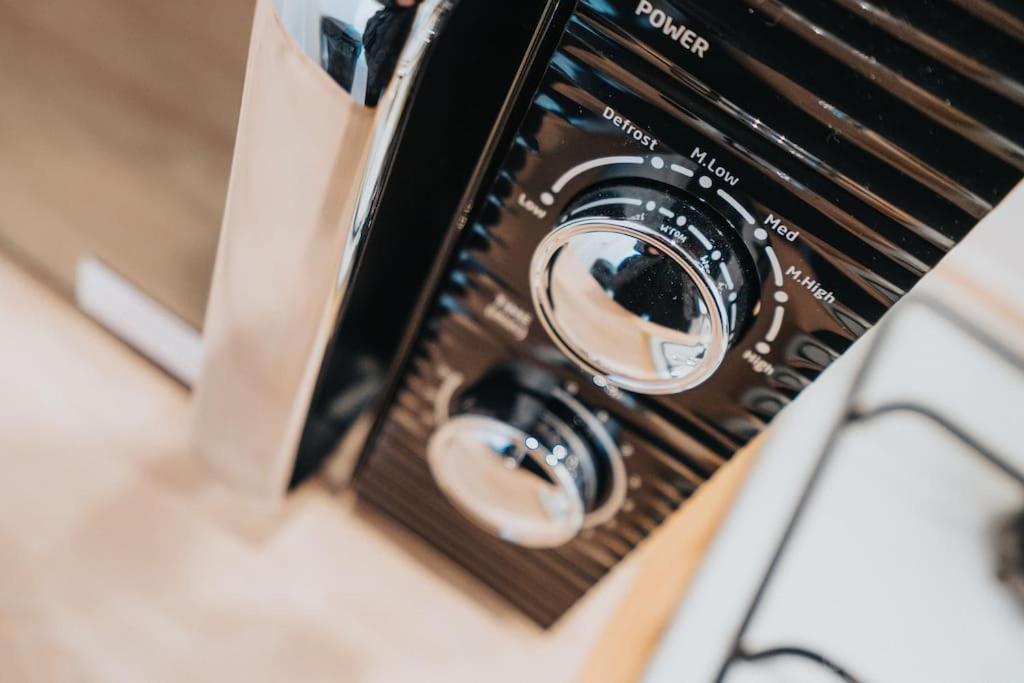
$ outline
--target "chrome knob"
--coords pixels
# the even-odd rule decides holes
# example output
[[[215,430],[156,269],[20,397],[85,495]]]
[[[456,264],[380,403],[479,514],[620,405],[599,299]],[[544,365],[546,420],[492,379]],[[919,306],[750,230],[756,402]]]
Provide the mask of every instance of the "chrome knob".
[[[570,206],[562,223],[546,236],[534,253],[530,272],[532,296],[540,321],[553,340],[568,357],[598,380],[642,394],[673,394],[692,388],[709,378],[719,366],[753,306],[753,295],[746,283],[754,269],[750,257],[728,223],[698,201],[655,188],[616,186],[588,193]]]
[[[532,548],[558,547],[572,540],[584,527],[613,515],[625,494],[625,474],[614,442],[598,419],[571,396],[556,388],[529,389],[518,383],[512,375],[500,371],[460,398],[455,407],[459,412],[435,430],[427,446],[428,463],[437,485],[451,503],[476,525],[505,541]]]

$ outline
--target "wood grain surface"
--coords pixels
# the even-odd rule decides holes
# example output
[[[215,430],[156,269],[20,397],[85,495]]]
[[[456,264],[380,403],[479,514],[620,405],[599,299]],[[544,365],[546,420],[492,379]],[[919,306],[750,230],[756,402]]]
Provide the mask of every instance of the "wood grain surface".
[[[89,0],[0,0],[0,246],[70,296],[76,263],[83,254],[97,255],[194,325],[201,324],[222,212],[237,118],[254,0]]]
[[[256,505],[227,491],[191,454],[188,439],[191,409],[187,392],[110,337],[8,260],[0,257],[0,504],[0,663],[5,681],[523,681],[627,681],[636,676],[746,468],[740,460],[550,632],[542,633],[428,547],[376,516],[313,484],[279,508]],[[253,0],[94,0],[0,0],[0,247],[67,297],[73,292],[75,263],[85,253],[97,255],[197,326],[205,304],[235,131]]]
[[[263,507],[228,492],[189,450],[190,397],[183,389],[83,317],[67,303],[0,256],[0,510],[0,679],[20,682],[313,682],[478,681],[560,683],[576,678],[631,583],[634,564],[627,563],[550,632],[542,632],[448,561],[397,527],[314,484],[277,507]]]

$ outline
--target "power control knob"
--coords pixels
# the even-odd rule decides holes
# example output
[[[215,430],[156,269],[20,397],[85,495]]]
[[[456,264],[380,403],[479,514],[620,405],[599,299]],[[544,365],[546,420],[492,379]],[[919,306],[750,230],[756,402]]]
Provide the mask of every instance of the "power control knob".
[[[525,547],[544,548],[560,546],[572,540],[585,526],[605,520],[615,512],[625,495],[624,471],[617,448],[604,423],[568,393],[544,379],[524,377],[521,371],[505,369],[491,374],[456,400],[452,407],[455,413],[434,432],[427,446],[428,463],[437,484],[449,501],[477,526],[502,539]]]
[[[618,185],[586,192],[567,209],[562,222],[536,247],[530,271],[532,296],[540,321],[559,349],[596,380],[643,394],[674,394],[693,388],[709,378],[717,369],[751,313],[756,288],[749,285],[757,276],[752,259],[735,230],[712,209],[700,201],[667,188]]]

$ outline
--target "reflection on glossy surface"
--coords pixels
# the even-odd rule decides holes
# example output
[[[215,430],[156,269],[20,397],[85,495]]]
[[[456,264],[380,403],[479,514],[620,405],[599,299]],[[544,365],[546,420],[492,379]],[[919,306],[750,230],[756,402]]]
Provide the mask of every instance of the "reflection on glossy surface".
[[[554,547],[570,541],[582,528],[586,511],[584,499],[580,489],[582,462],[590,457],[583,453],[576,453],[560,444],[545,444],[539,439],[499,420],[481,415],[462,415],[452,419],[435,432],[428,445],[428,460],[433,474],[440,488],[459,509],[481,527],[506,541],[529,547]]]
[[[409,365],[407,380],[372,455],[364,486],[381,506],[437,545],[542,624],[551,624],[606,570],[669,514],[646,503],[686,499],[699,484],[765,425],[780,405],[792,399],[974,225],[974,218],[1020,180],[1020,173],[967,138],[913,105],[921,90],[901,87],[886,64],[906,56],[904,76],[977,108],[984,93],[891,41],[879,41],[884,49],[856,50],[886,36],[866,23],[842,17],[856,2],[788,3],[842,37],[791,41],[794,32],[770,20],[779,3],[672,1],[667,9],[690,29],[720,36],[706,59],[693,59],[626,0],[582,0],[557,49],[541,87],[522,89],[534,102],[506,132],[510,150],[461,238],[417,347],[421,362]],[[711,378],[696,390],[652,399],[598,391],[579,380],[579,397],[625,426],[616,438],[626,457],[629,503],[538,571],[537,554],[518,554],[466,532],[460,516],[441,507],[425,492],[412,504],[393,472],[420,465],[420,451],[390,446],[401,441],[415,446],[423,430],[409,422],[411,407],[428,404],[449,368],[469,377],[530,354],[558,380],[573,376],[560,351],[592,376],[600,372],[568,340],[583,340],[589,305],[610,315],[589,337],[615,360],[618,347],[608,338],[631,333],[637,320],[672,329],[672,316],[657,315],[671,296],[640,307],[631,292],[607,293],[604,284],[621,276],[615,259],[593,272],[597,259],[572,264],[570,251],[548,218],[587,219],[599,233],[610,219],[645,227],[665,254],[680,257],[720,296],[706,302],[711,317],[723,316],[724,337],[735,347]],[[539,319],[559,348],[551,348],[539,334],[515,340],[486,316],[485,307],[498,295],[521,296],[523,271],[528,268]],[[643,163],[596,167],[574,176],[555,194],[552,181],[597,159],[647,153],[601,115],[607,107],[646,129],[662,143]],[[813,299],[790,276],[796,271],[835,290],[835,305]],[[924,20],[936,13],[935,3],[901,3],[904,11]],[[735,174],[736,184],[708,174],[702,156]],[[520,201],[522,197],[545,203],[544,219]],[[553,262],[579,277],[552,275],[547,268]],[[679,462],[697,476],[680,478]],[[650,373],[652,356],[644,355],[641,367]],[[747,219],[726,197],[748,210]]]
[[[324,90],[315,67],[301,59],[298,45],[269,3],[259,3],[232,176],[204,333],[204,369],[196,394],[195,444],[198,451],[235,487],[262,496],[280,496],[286,491],[296,467],[296,456],[320,369],[359,258],[366,254],[373,204],[382,195],[397,152],[398,124],[406,114],[427,46],[440,28],[445,2],[430,0],[419,5],[418,19],[396,78],[379,108],[370,109],[333,89]]]
[[[722,320],[709,310],[710,290],[678,255],[628,226],[584,224],[551,233],[548,248],[538,250],[539,257],[547,259],[546,274],[540,277],[538,303],[556,340],[583,364],[623,387],[654,393],[678,392],[701,381],[716,365],[724,350]]]

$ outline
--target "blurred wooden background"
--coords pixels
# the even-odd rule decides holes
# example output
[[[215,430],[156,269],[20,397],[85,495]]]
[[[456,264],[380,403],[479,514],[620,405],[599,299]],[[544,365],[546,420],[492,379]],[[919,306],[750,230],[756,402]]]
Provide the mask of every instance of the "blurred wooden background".
[[[11,681],[229,680],[494,681],[626,681],[638,675],[747,467],[745,458],[718,479],[688,508],[549,633],[540,632],[436,553],[371,513],[354,513],[352,495],[337,497],[313,483],[279,509],[257,510],[222,487],[189,452],[189,394],[12,266],[6,254],[70,299],[79,258],[95,255],[198,328],[202,321],[227,185],[254,0],[0,0],[0,253],[0,360],[0,463],[6,473],[0,494],[0,664]]]
[[[0,0],[0,247],[70,297],[77,259],[85,253],[96,255],[195,326],[201,324],[224,200],[240,100],[254,0],[89,0]]]

